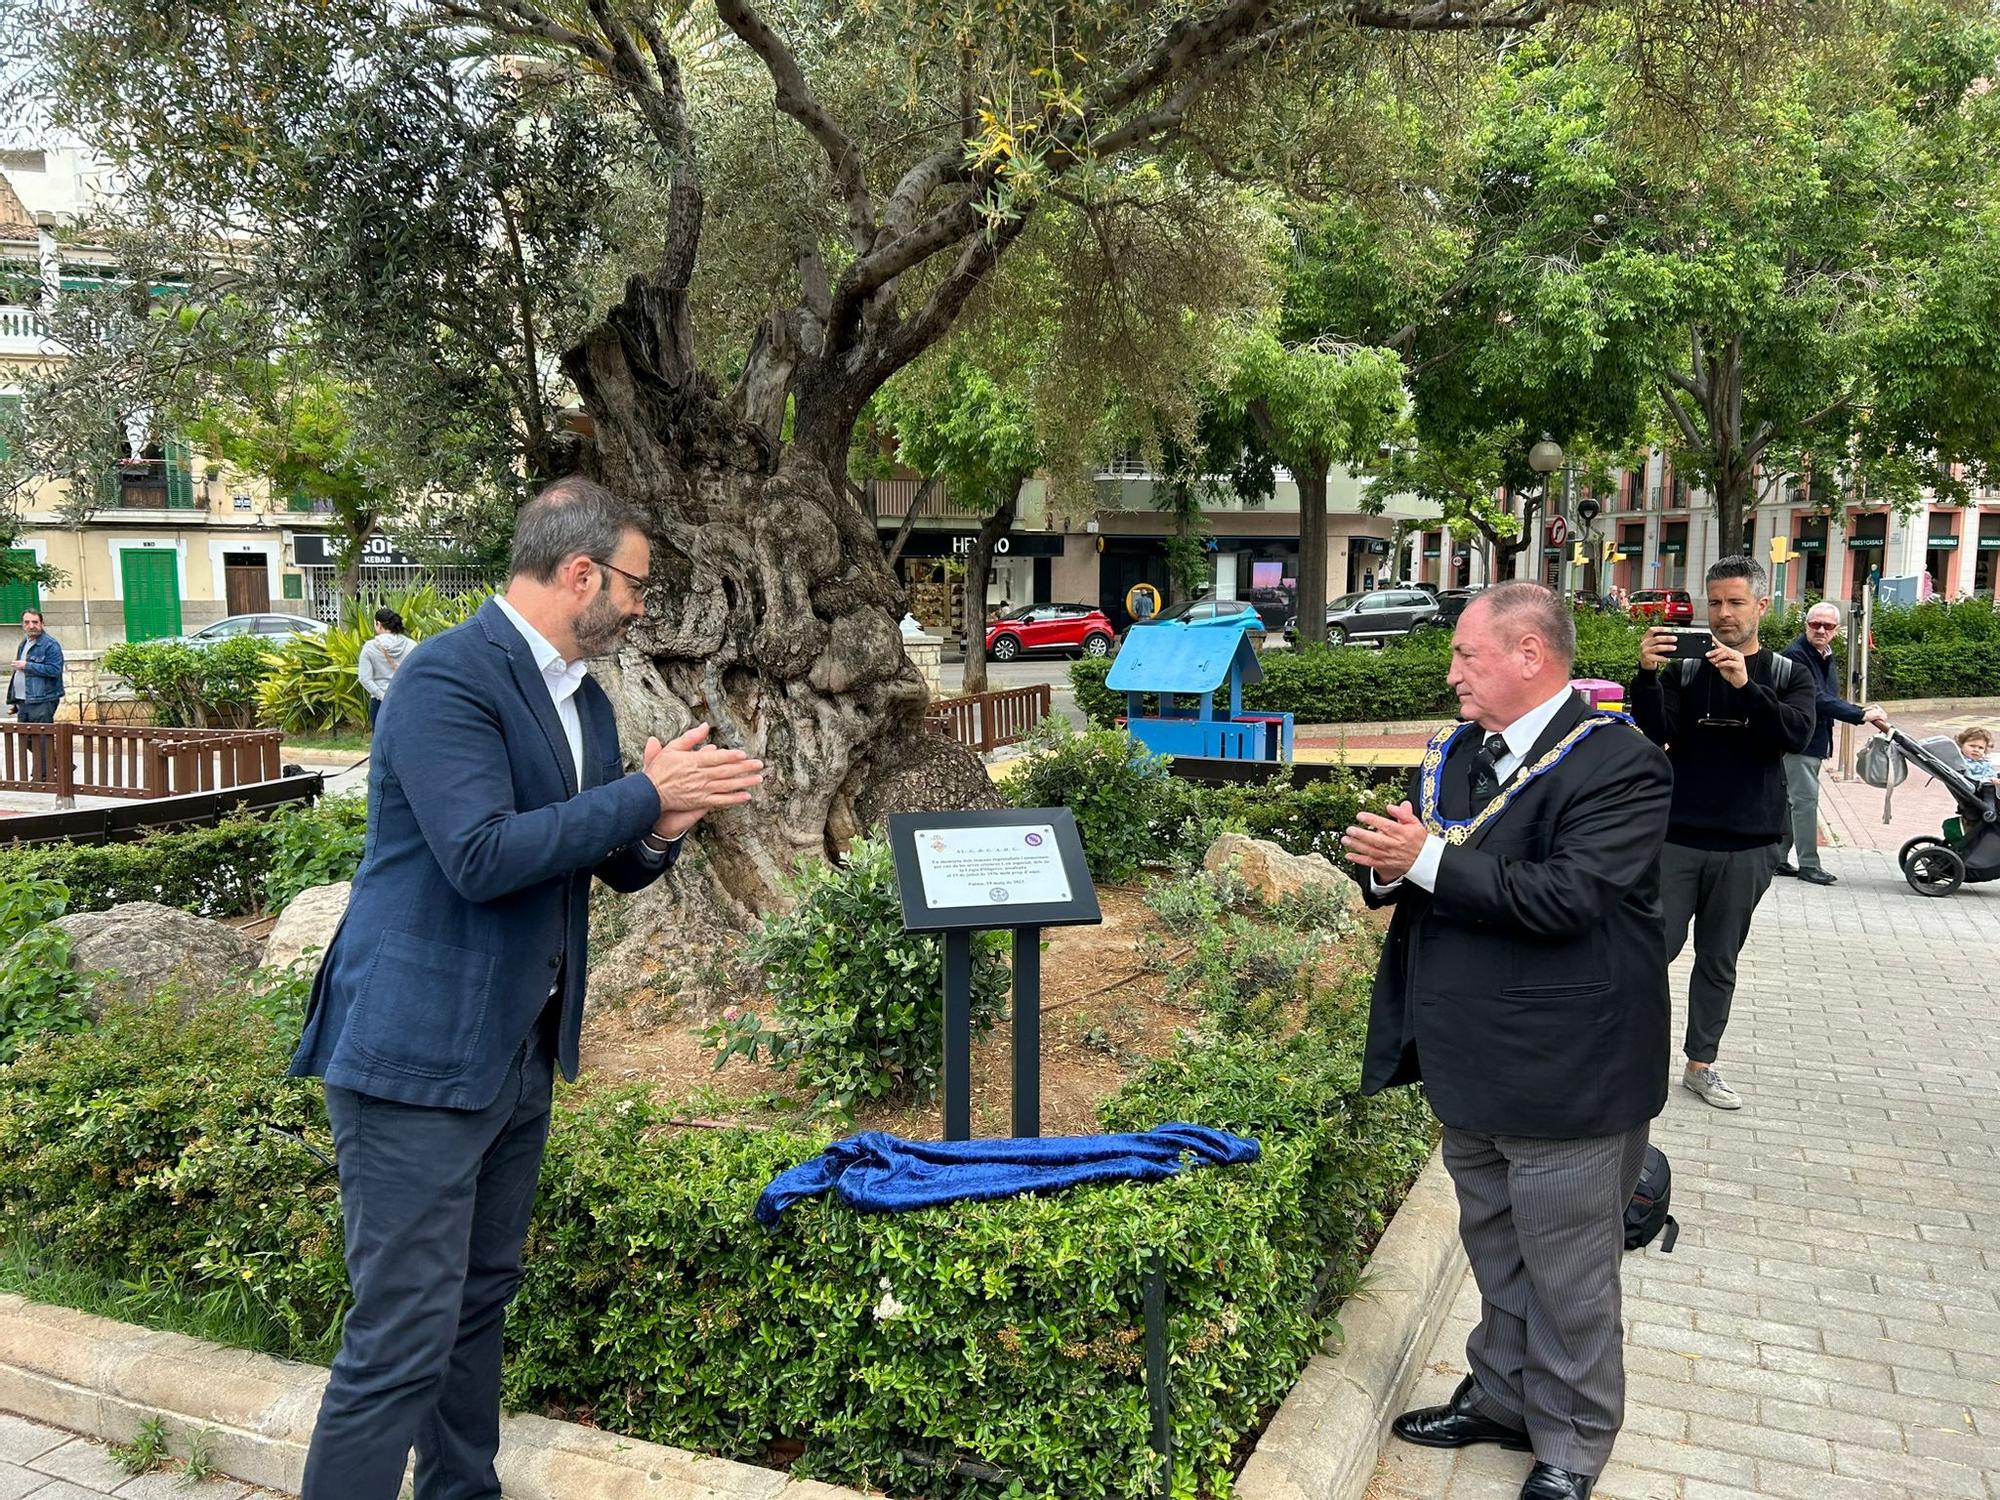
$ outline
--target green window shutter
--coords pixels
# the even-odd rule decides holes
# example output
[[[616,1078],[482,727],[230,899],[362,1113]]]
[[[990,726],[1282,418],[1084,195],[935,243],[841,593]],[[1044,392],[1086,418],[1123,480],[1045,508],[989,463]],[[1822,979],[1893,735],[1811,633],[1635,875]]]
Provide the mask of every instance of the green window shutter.
[[[309,513],[312,508],[312,500],[303,483],[293,486],[287,498],[287,508],[290,512]]]
[[[39,585],[32,581],[0,583],[0,628],[17,620],[23,611],[42,608]],[[8,549],[7,557],[10,564],[34,566],[37,555],[29,548]]]
[[[120,553],[126,640],[135,641],[177,636],[182,633],[181,614],[175,551],[169,550],[129,549]]]
[[[194,508],[192,454],[190,446],[183,440],[169,437],[164,444],[167,495],[169,508]]]
[[[0,395],[0,460],[4,460],[10,456],[10,447],[7,435],[9,430],[19,421],[24,399],[18,395]]]
[[[282,597],[289,600],[303,600],[303,576],[298,573],[287,572],[282,577]]]
[[[99,471],[97,482],[97,506],[104,509],[116,509],[122,504],[118,465],[113,462]]]

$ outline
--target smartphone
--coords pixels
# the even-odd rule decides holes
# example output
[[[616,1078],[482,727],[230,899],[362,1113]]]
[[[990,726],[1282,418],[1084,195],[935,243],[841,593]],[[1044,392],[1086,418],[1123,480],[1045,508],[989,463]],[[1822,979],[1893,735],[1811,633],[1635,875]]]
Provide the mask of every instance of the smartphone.
[[[1673,654],[1674,658],[1704,658],[1713,647],[1712,633],[1707,629],[1669,627],[1675,637],[1675,646]]]

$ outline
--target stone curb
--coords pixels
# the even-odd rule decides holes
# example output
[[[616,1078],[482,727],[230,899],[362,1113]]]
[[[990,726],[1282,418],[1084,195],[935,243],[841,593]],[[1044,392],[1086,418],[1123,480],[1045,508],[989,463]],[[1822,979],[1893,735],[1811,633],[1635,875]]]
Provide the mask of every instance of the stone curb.
[[[1375,1248],[1362,1289],[1341,1308],[1340,1331],[1310,1363],[1277,1412],[1237,1481],[1238,1500],[1359,1500],[1374,1477],[1388,1421],[1401,1410],[1423,1358],[1447,1312],[1465,1263],[1458,1241],[1456,1199],[1440,1155],[1435,1151]]]
[[[0,1409],[107,1441],[130,1442],[147,1418],[162,1416],[177,1448],[193,1433],[207,1432],[215,1468],[243,1481],[296,1495],[327,1372],[316,1367],[132,1326],[80,1312],[0,1294]],[[529,1414],[504,1418],[498,1472],[510,1500],[863,1500],[859,1491],[789,1478],[780,1472],[658,1445]]]
[[[102,1440],[129,1443],[145,1420],[162,1416],[176,1445],[205,1432],[216,1469],[246,1482],[296,1495],[327,1372],[311,1366],[0,1294],[0,1409]],[[1450,1302],[1450,1288],[1464,1264],[1457,1247],[1455,1198],[1435,1152],[1373,1252],[1363,1289],[1340,1311],[1341,1332],[1307,1366],[1238,1479],[1238,1500],[1358,1500],[1374,1473],[1384,1426],[1415,1379],[1416,1368]],[[864,1500],[860,1492],[528,1414],[504,1417],[498,1471],[510,1500]]]

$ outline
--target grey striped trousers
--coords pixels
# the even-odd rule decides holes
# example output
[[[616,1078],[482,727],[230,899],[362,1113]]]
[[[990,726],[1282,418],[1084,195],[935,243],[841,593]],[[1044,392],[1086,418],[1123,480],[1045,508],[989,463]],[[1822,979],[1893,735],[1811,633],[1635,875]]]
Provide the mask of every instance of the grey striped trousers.
[[[1528,1431],[1537,1460],[1581,1474],[1597,1475],[1608,1459],[1624,1413],[1620,1269],[1623,1252],[1623,1213],[1643,1165],[1648,1126],[1620,1134],[1579,1140],[1549,1140],[1444,1129],[1442,1154],[1456,1188],[1460,1211],[1460,1232],[1482,1299],[1482,1317],[1466,1348],[1476,1390],[1472,1404],[1486,1416]]]

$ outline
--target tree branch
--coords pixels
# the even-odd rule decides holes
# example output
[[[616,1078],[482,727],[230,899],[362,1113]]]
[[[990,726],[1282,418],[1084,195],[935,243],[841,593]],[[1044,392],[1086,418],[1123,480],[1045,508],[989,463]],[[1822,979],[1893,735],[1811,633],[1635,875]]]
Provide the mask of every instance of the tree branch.
[[[1707,446],[1704,442],[1694,423],[1692,416],[1685,410],[1673,391],[1663,384],[1658,393],[1691,449],[1701,450]],[[1673,372],[1668,372],[1671,379]]]
[[[744,0],[715,0],[716,16],[761,59],[775,86],[777,106],[805,129],[824,150],[847,204],[850,239],[857,254],[866,254],[875,236],[873,205],[858,151],[854,143],[812,91],[794,54]]]

